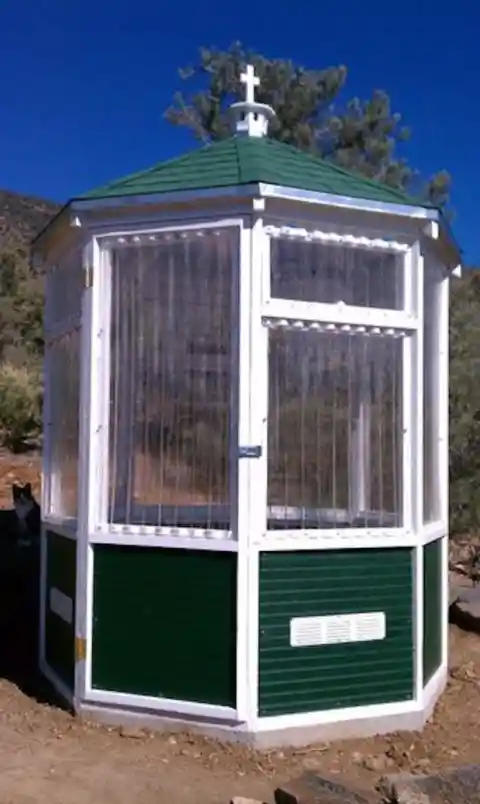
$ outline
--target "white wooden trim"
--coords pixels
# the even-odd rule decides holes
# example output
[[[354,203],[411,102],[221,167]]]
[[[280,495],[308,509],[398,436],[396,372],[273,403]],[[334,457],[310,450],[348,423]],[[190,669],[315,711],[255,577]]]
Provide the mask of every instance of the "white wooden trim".
[[[77,540],[77,522],[74,520],[69,520],[47,516],[42,519],[46,531],[47,529],[63,537],[73,540]]]
[[[73,705],[74,695],[73,697],[73,692],[50,666],[45,659],[41,659],[39,667],[41,672],[44,676],[52,685],[59,694],[69,705]]]
[[[271,531],[250,538],[250,551],[280,551],[316,550],[413,547],[423,542],[421,537],[417,537],[414,532],[399,528],[399,529],[370,530],[352,529],[339,530]],[[236,539],[210,539],[141,535],[116,535],[95,531],[89,534],[89,541],[91,545],[100,544],[154,548],[166,548],[238,552],[238,543]]]
[[[419,543],[419,538],[413,533],[399,529],[395,534],[392,530],[390,535],[379,531],[377,536],[365,531],[359,531],[350,533],[346,530],[341,532],[317,531],[279,531],[275,532],[269,531],[267,537],[257,539],[254,543],[255,548],[261,551],[282,551],[315,550],[388,548],[403,547],[416,547]]]
[[[450,282],[448,278],[443,280],[441,287],[441,295],[439,331],[440,335],[439,354],[439,391],[438,395],[439,413],[439,430],[440,494],[440,511],[442,518],[446,524],[446,534],[443,539],[442,548],[442,591],[443,595],[442,608],[442,663],[448,666],[448,634],[449,628],[448,621],[449,599],[449,540],[448,536],[449,530],[449,310]]]
[[[448,681],[448,666],[442,662],[441,666],[436,670],[434,674],[429,680],[423,690],[422,701],[422,709],[424,710],[427,717],[430,716],[428,710],[433,708],[434,705],[443,691]]]
[[[89,614],[87,610],[86,592],[87,580],[87,566],[89,523],[89,482],[91,453],[90,455],[91,377],[92,314],[93,288],[85,288],[82,303],[81,362],[80,391],[79,451],[78,474],[79,479],[78,510],[78,534],[76,558],[75,622],[74,626],[75,644],[77,639],[86,639]],[[76,709],[84,695],[86,686],[85,681],[85,660],[78,661],[75,654],[74,700]],[[91,270],[93,263],[93,241],[84,250],[84,271]]]
[[[246,671],[249,705],[247,715],[248,725],[256,721],[258,706],[259,623],[259,556],[255,543],[261,539],[266,530],[267,522],[268,450],[268,373],[269,369],[268,348],[268,331],[262,324],[261,312],[264,295],[269,292],[270,274],[270,241],[265,232],[263,219],[259,216],[253,222],[252,237],[250,323],[251,353],[251,369],[250,386],[251,390],[250,431],[252,443],[260,446],[261,453],[259,458],[249,462],[249,494],[250,504],[248,530],[246,534],[249,554],[249,577],[248,594],[246,603],[248,624],[247,666]]]
[[[248,666],[248,641],[249,629],[247,600],[248,596],[250,564],[249,559],[250,493],[250,459],[239,459],[239,447],[251,445],[250,418],[250,408],[252,396],[251,378],[251,290],[252,232],[251,227],[245,227],[241,233],[239,277],[239,343],[237,376],[238,388],[238,414],[236,440],[236,456],[234,461],[238,462],[235,516],[235,520],[232,524],[237,540],[238,547],[237,570],[237,616],[236,705],[240,717],[246,719],[249,711],[249,695],[248,676],[245,668]]]
[[[440,285],[440,300],[439,345],[439,358],[438,362],[439,368],[437,403],[439,407],[439,427],[440,431],[438,435],[439,443],[438,447],[440,468],[440,511],[442,520],[447,523],[449,518],[449,310],[450,280],[446,277]]]
[[[358,720],[402,715],[410,712],[413,713],[421,711],[422,705],[418,701],[410,700],[411,701],[396,702],[387,704],[369,705],[339,709],[271,716],[258,717],[255,727],[257,732],[286,730],[290,728],[323,725],[331,723],[343,723],[349,721],[354,722]]]
[[[419,243],[414,247],[413,254],[414,264],[416,264],[414,294],[419,326],[415,336],[411,402],[413,419],[413,434],[412,463],[413,495],[412,502],[414,530],[421,535],[423,527],[423,448],[423,399],[424,351],[423,347],[424,289],[424,260]],[[415,549],[414,566],[414,595],[413,604],[414,626],[415,692],[416,700],[423,701],[423,675],[424,607],[424,547],[418,545]]]
[[[438,211],[424,207],[385,202],[378,202],[327,193],[322,193],[284,186],[273,185],[261,182],[259,186],[260,195],[266,198],[276,198],[336,208],[344,208],[374,213],[383,213],[388,215],[405,217],[415,219],[438,220]]]
[[[103,256],[97,241],[93,238],[91,256],[93,285],[85,295],[86,302],[85,307],[86,318],[85,347],[88,352],[85,368],[83,398],[87,403],[87,416],[83,426],[85,431],[88,448],[84,456],[84,469],[87,473],[82,484],[82,500],[83,504],[81,540],[77,567],[80,572],[82,583],[78,590],[80,596],[76,602],[80,609],[76,625],[76,636],[85,639],[85,659],[78,665],[78,685],[76,676],[75,705],[77,709],[90,683],[91,665],[91,645],[93,610],[92,592],[93,582],[93,555],[89,540],[89,535],[97,522],[99,506],[103,501],[103,490],[101,465],[106,456],[101,450],[104,434],[102,427],[102,383],[104,379],[102,374],[103,362],[103,332],[105,293],[104,265]]]
[[[311,242],[328,243],[347,247],[377,250],[388,252],[406,252],[409,248],[408,244],[386,239],[378,238],[373,239],[365,236],[358,236],[351,234],[340,233],[333,231],[327,231],[290,226],[286,225],[282,226],[266,225],[265,230],[266,234],[273,238],[296,239]]]
[[[447,523],[439,521],[437,522],[429,523],[423,527],[422,538],[422,543],[425,545],[431,542],[443,538],[447,534],[448,528]]]
[[[234,539],[234,532],[227,530],[210,530],[202,528],[186,527],[135,525],[119,525],[112,523],[104,523],[96,528],[92,535],[96,534],[105,542],[114,540],[119,537],[135,538],[144,536],[151,537],[162,537],[194,540],[223,540],[225,541]]]
[[[168,548],[198,550],[222,551],[237,552],[238,547],[237,540],[232,538],[228,539],[218,538],[203,538],[199,537],[191,538],[183,536],[168,536],[141,534],[137,535],[133,534],[117,534],[100,531],[94,531],[89,534],[89,542],[92,544],[98,544],[124,546],[130,546],[152,548]]]
[[[267,319],[282,319],[287,322],[290,320],[302,322],[316,322],[323,324],[337,325],[340,330],[342,326],[357,327],[378,328],[381,333],[392,334],[388,330],[404,332],[416,331],[418,325],[416,316],[405,311],[387,310],[349,305],[342,302],[334,304],[315,302],[294,301],[286,299],[271,298],[264,301],[262,308],[262,316]]]
[[[236,721],[236,710],[230,707],[213,705],[150,696],[116,692],[89,688],[86,692],[86,702],[101,703],[112,706],[118,706],[131,709],[147,709],[151,711],[164,712],[221,720]]]
[[[99,233],[97,238],[102,248],[113,245],[102,241],[117,238],[151,236],[186,231],[194,232],[204,229],[241,228],[243,223],[243,217],[234,217],[232,218],[225,218],[218,220],[207,220],[184,223],[169,223],[165,225],[154,225],[153,223],[144,225],[137,218],[137,223],[132,222],[131,226],[120,223],[121,228],[112,229],[111,231]],[[115,245],[122,245],[122,243],[118,243]]]

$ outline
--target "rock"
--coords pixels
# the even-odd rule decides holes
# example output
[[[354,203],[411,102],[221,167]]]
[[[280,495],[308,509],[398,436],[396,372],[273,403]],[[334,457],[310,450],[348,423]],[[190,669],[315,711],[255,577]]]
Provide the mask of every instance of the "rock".
[[[480,633],[480,586],[476,587],[464,588],[458,588],[456,592],[456,598],[450,606],[450,620],[455,624],[467,630]]]
[[[371,804],[371,799],[367,793],[357,791],[331,779],[321,777],[316,774],[307,772],[284,786],[276,789],[274,794],[275,804]]]
[[[262,804],[264,803],[256,799],[241,797],[242,796],[238,797],[234,797],[231,801],[230,804]]]
[[[427,775],[397,774],[383,777],[379,783],[378,790],[383,794],[385,802],[401,804],[450,804],[454,802],[461,804],[480,804],[480,765],[470,765],[444,771],[438,774]]]
[[[121,737],[125,738],[134,739],[145,739],[146,735],[142,729],[125,727],[121,727],[119,732]]]
[[[385,754],[374,756],[369,756],[365,757],[361,763],[366,769],[376,772],[380,773],[384,771],[389,767],[391,768],[395,763],[393,759]]]
[[[476,670],[475,662],[471,660],[465,664],[452,668],[450,672],[450,676],[455,679],[463,681],[476,681],[478,677]]]

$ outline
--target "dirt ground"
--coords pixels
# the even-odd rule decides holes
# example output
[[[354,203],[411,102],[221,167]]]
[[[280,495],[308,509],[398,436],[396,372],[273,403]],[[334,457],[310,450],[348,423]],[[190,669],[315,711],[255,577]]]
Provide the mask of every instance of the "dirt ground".
[[[422,733],[405,733],[328,745],[315,745],[303,750],[285,750],[260,753],[188,735],[149,734],[140,731],[111,729],[79,722],[68,713],[23,692],[24,684],[13,677],[0,679],[0,803],[9,804],[132,804],[164,804],[227,804],[235,794],[271,802],[274,788],[307,768],[331,776],[341,776],[343,781],[365,789],[372,789],[382,774],[400,769],[423,772],[448,766],[480,761],[480,636],[465,633],[452,626],[450,632],[451,669],[448,689],[439,703],[434,717]],[[0,506],[10,507],[9,483],[31,481],[38,490],[38,459],[23,458],[15,462],[0,456]]]

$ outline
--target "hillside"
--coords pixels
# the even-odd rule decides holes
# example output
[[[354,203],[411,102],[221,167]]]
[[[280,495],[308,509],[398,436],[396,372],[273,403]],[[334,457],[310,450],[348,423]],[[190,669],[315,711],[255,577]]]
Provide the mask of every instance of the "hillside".
[[[32,273],[29,256],[31,240],[57,212],[58,205],[46,200],[2,190],[0,194],[0,445],[16,450],[24,447],[26,442],[33,446],[38,443],[41,423],[42,385],[41,371],[43,348],[43,277]]]
[[[33,237],[37,234],[60,209],[59,205],[51,201],[0,189],[0,249],[13,238],[27,246]]]

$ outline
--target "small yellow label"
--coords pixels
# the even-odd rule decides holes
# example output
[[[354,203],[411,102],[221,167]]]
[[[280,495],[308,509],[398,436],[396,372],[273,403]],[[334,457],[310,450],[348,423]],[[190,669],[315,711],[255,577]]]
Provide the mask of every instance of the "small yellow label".
[[[84,266],[84,285],[87,290],[93,286],[93,267],[90,263]]]
[[[86,639],[79,637],[75,637],[75,661],[78,662],[82,661],[86,659]]]

